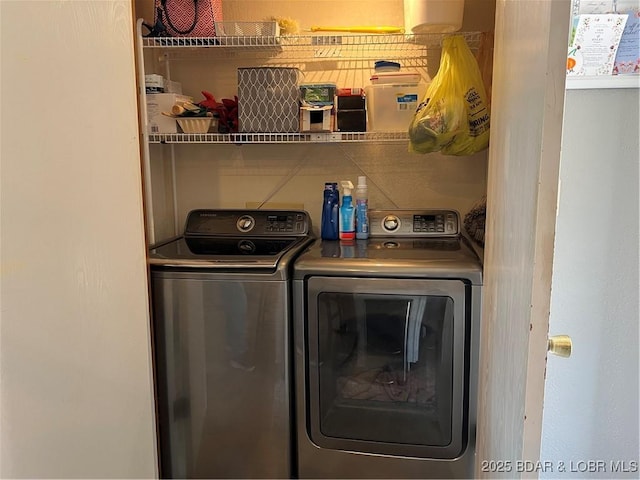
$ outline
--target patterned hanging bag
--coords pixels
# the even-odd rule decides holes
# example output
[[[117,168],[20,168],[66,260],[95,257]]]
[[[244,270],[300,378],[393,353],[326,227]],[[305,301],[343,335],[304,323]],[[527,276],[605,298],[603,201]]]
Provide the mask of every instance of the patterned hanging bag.
[[[190,37],[214,37],[216,33],[215,22],[222,22],[222,0],[155,0],[155,24],[151,36]]]

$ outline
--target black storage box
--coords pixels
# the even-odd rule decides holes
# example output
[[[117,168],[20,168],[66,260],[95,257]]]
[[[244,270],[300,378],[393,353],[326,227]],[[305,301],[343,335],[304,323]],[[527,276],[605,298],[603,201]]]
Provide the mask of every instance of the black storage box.
[[[361,109],[359,110],[338,110],[336,114],[337,131],[348,132],[366,132],[366,110]]]
[[[364,96],[360,95],[339,95],[336,97],[337,101],[337,110],[365,110],[365,100]]]

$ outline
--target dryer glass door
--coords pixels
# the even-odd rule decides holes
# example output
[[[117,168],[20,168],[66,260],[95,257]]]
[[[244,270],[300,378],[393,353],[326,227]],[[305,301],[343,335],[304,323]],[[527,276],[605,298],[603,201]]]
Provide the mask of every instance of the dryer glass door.
[[[309,404],[310,436],[315,443],[322,447],[386,454],[441,458],[453,458],[462,453],[466,439],[465,397],[467,390],[465,381],[467,324],[465,312],[467,286],[460,280],[367,279],[314,277],[309,280],[308,326]]]

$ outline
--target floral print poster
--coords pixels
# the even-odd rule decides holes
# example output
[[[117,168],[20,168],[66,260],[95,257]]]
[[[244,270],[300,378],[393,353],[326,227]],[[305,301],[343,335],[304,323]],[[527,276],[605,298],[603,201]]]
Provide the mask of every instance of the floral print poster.
[[[569,48],[566,74],[580,76],[612,75],[614,68],[614,64],[622,35],[629,15],[607,14],[587,14],[578,16],[579,18],[572,44]]]
[[[640,8],[635,8],[627,11],[628,18],[621,38],[613,68],[613,74],[640,74]]]

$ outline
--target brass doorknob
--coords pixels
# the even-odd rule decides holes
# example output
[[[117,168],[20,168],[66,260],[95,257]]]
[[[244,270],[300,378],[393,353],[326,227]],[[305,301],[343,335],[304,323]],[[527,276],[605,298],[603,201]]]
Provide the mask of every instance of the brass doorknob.
[[[570,336],[566,335],[557,335],[548,338],[548,351],[555,355],[563,357],[570,357],[572,350],[572,341]]]

